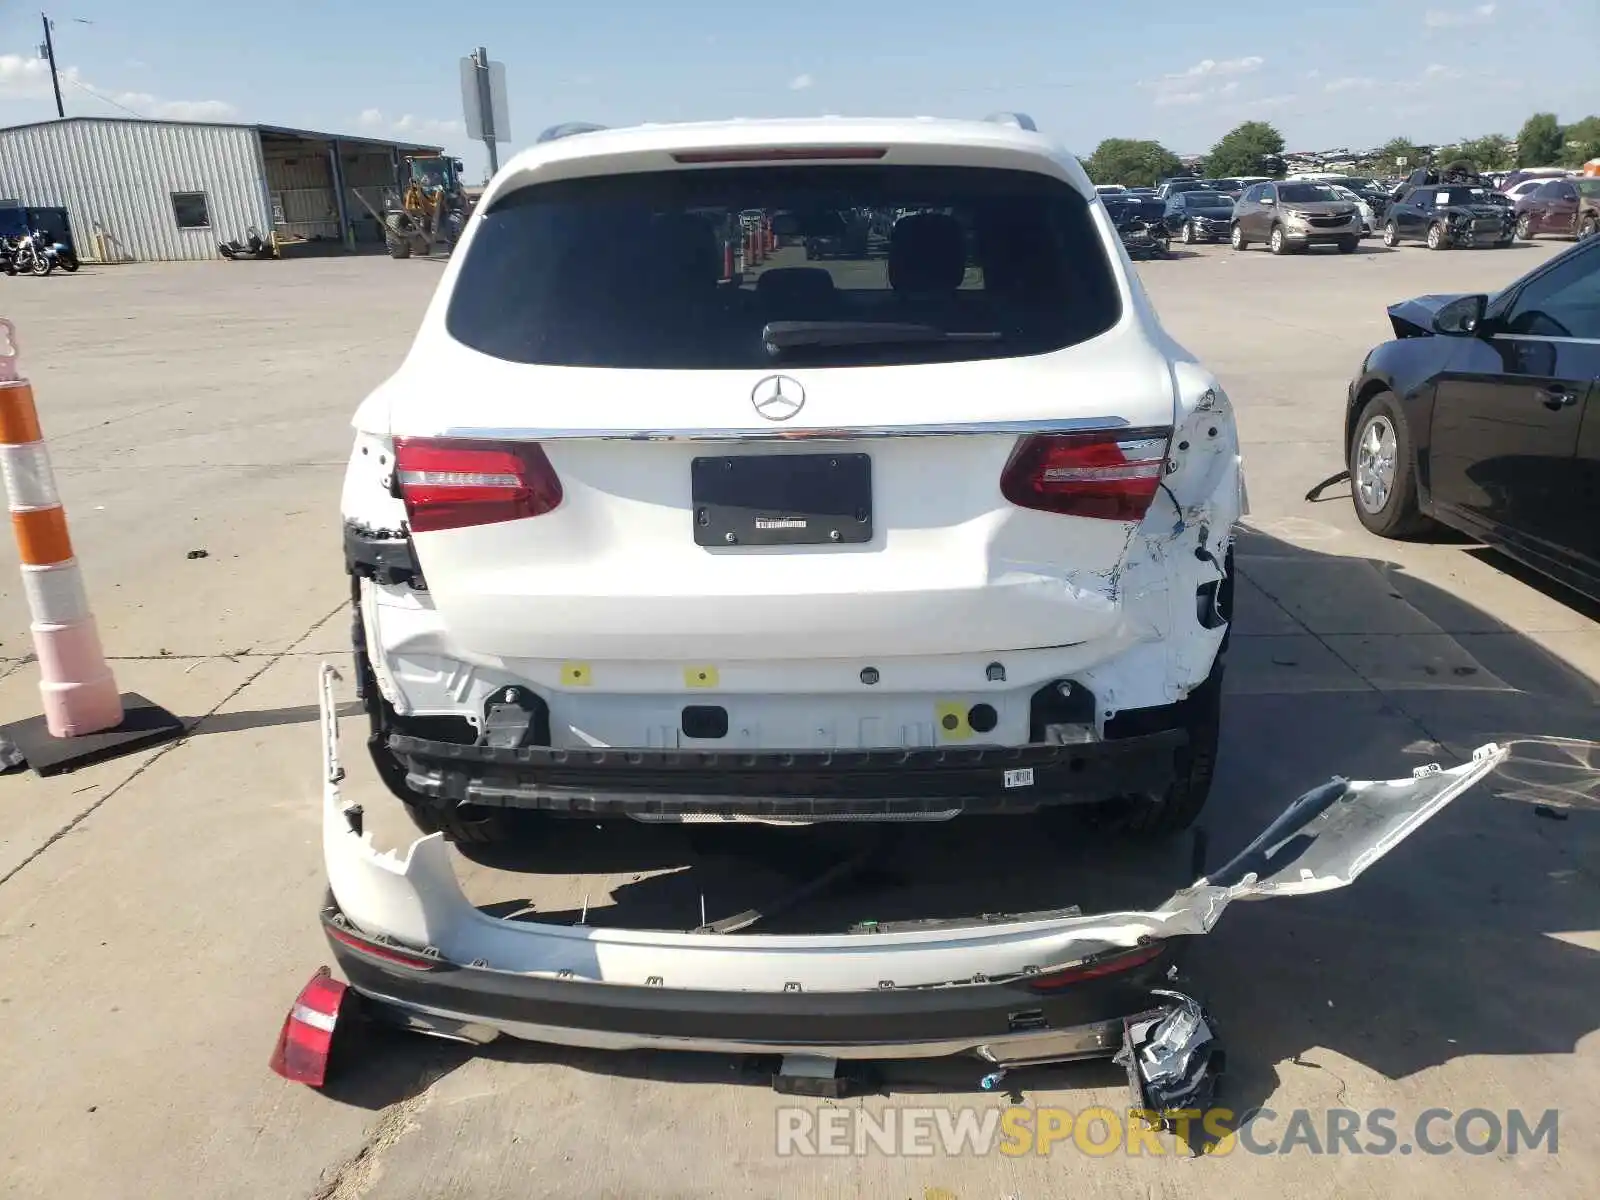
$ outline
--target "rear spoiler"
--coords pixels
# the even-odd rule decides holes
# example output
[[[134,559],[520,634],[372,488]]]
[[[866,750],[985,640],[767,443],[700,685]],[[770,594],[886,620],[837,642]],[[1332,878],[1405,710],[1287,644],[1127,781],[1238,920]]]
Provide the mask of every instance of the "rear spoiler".
[[[572,121],[551,126],[541,132],[536,141],[541,144],[580,134],[603,131],[610,127],[579,121]],[[985,122],[1008,125],[1030,132],[1038,132],[1038,127],[1033,118],[1025,113],[1008,111],[993,113],[984,118]]]

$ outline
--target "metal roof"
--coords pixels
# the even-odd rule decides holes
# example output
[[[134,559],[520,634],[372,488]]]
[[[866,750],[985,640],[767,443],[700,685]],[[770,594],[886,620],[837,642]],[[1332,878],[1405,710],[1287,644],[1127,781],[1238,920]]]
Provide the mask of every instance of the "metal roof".
[[[241,122],[185,121],[124,117],[75,116],[0,126],[0,134],[16,130],[81,122],[96,122],[129,125],[232,128],[252,129],[261,134],[366,144],[409,149],[442,152],[442,147],[437,145],[361,134],[341,134],[300,129],[292,127]]]

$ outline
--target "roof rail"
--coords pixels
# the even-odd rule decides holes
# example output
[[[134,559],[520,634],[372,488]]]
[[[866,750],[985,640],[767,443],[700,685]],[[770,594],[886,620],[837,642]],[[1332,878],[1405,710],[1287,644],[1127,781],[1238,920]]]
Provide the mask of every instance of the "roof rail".
[[[1037,132],[1038,128],[1034,120],[1028,114],[1019,112],[996,112],[984,118],[986,122],[1009,125],[1026,131]]]
[[[567,122],[546,128],[537,138],[537,143],[544,143],[579,134],[601,131],[609,128],[603,125],[581,122]]]

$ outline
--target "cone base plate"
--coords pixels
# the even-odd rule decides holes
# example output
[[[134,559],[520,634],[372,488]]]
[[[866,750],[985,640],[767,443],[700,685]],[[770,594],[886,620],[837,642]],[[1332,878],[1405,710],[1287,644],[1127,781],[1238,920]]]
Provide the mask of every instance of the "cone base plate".
[[[138,693],[123,693],[121,697],[125,717],[118,726],[101,732],[68,738],[56,738],[50,734],[43,714],[0,727],[0,735],[12,742],[25,757],[26,765],[41,777],[58,774],[141,750],[181,736],[186,731],[181,719]]]

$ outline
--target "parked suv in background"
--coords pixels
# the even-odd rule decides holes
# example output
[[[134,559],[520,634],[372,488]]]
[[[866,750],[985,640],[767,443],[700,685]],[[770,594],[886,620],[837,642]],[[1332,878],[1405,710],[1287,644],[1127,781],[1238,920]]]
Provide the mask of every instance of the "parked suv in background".
[[[1244,250],[1253,242],[1265,242],[1274,254],[1283,254],[1316,245],[1336,245],[1342,253],[1351,253],[1358,247],[1361,234],[1361,218],[1355,202],[1342,198],[1331,186],[1306,180],[1256,184],[1247,189],[1236,204],[1231,229],[1231,243],[1236,250]]]
[[[576,134],[525,150],[497,175],[467,226],[403,365],[361,404],[341,502],[361,686],[378,771],[422,825],[464,840],[493,840],[506,805],[595,818],[932,819],[1128,797],[1131,826],[1156,833],[1186,826],[1205,803],[1216,751],[1233,531],[1243,500],[1236,427],[1222,386],[1162,328],[1079,162],[1040,134],[1001,123],[835,119],[666,125]],[[901,214],[855,256],[806,261],[810,225],[862,210]],[[765,214],[778,245],[731,267],[726,232],[740,211]]]
[[[1514,235],[1514,216],[1512,207],[1503,196],[1479,185],[1449,184],[1431,184],[1411,188],[1392,204],[1385,217],[1383,241],[1391,249],[1406,240],[1422,240],[1431,250],[1510,245]]]

